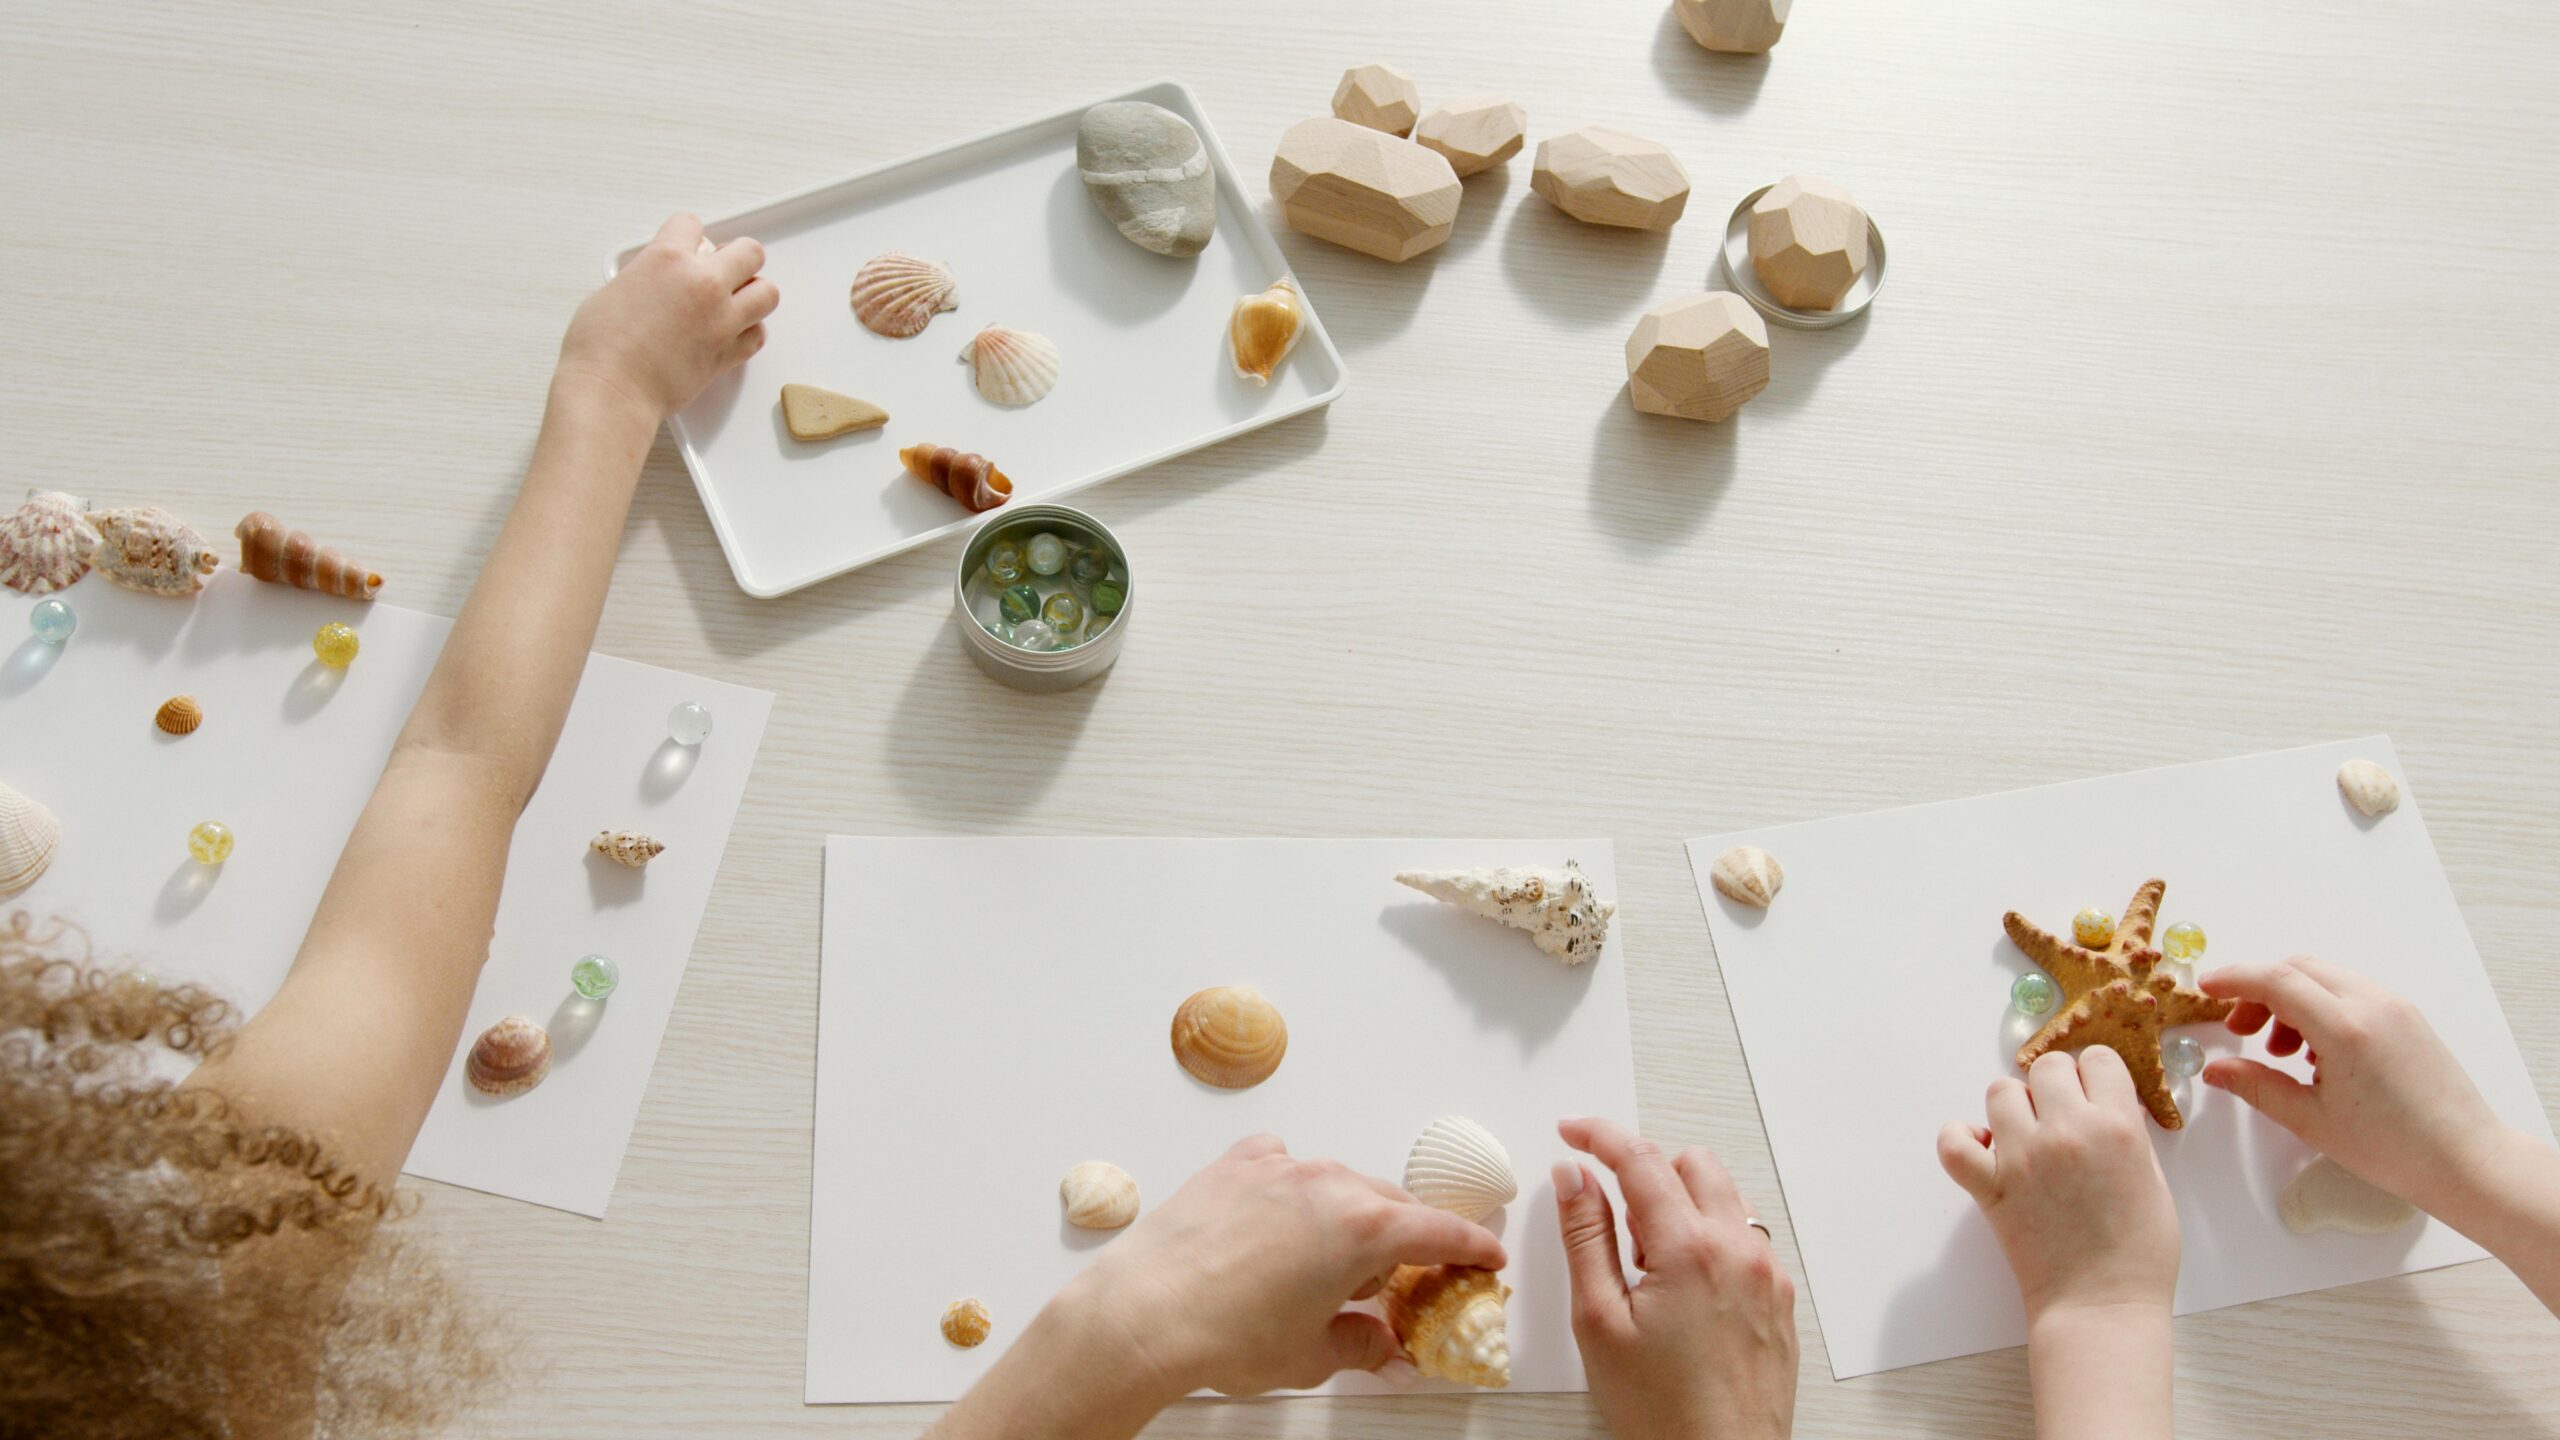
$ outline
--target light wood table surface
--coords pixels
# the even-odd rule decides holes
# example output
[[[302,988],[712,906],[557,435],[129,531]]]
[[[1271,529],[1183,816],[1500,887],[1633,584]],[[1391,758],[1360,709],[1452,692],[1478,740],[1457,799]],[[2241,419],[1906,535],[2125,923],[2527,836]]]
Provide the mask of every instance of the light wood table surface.
[[[1470,181],[1454,239],[1401,268],[1283,234],[1353,373],[1334,407],[1085,493],[1146,566],[1148,605],[1107,683],[1057,698],[1001,690],[968,665],[949,626],[949,541],[773,603],[737,591],[671,445],[650,459],[598,648],[775,690],[780,701],[605,1223],[432,1185],[424,1218],[482,1292],[524,1321],[548,1370],[493,1428],[512,1435],[912,1434],[931,1411],[800,1406],[821,836],[843,833],[1318,835],[1605,833],[1617,837],[1643,1125],[1667,1143],[1712,1144],[1796,1255],[1680,839],[2383,730],[2394,737],[2547,1106],[2560,1099],[2560,592],[2553,176],[2560,173],[2560,11],[2541,3],[1804,0],[1772,56],[1710,57],[1653,0],[1027,6],[996,0],[677,4],[116,5],[20,0],[0,15],[0,418],[9,481],[168,504],[206,523],[264,505],[374,560],[407,605],[456,608],[525,463],[557,334],[611,251],[680,206],[712,215],[1164,74],[1193,85],[1256,195],[1276,136],[1325,104],[1344,65],[1386,58],[1437,97],[1506,90],[1540,136],[1598,121],[1669,142],[1696,182],[1689,216],[1667,237],[1580,227],[1528,194],[1528,156]],[[2560,1434],[2560,1328],[2500,1266],[2480,1264],[2186,1318],[2177,1324],[2182,1429],[2195,1435]],[[1800,169],[1844,182],[1880,220],[1893,268],[1871,315],[1830,333],[1775,332],[1773,384],[1730,425],[1639,418],[1626,402],[1620,344],[1640,309],[1708,282],[1725,214],[1748,189]],[[2026,1435],[2023,1351],[1833,1383],[1808,1295],[1799,1419],[1803,1435]],[[1182,1406],[1156,1426],[1166,1436],[1548,1436],[1598,1432],[1583,1396]]]

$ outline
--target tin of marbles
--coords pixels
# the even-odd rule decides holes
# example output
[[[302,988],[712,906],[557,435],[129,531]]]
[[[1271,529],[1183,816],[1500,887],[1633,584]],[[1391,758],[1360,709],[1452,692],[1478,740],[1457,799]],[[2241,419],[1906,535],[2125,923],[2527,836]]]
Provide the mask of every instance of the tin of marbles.
[[[1093,583],[1090,590],[1092,608],[1096,614],[1104,617],[1115,616],[1125,604],[1125,578],[1107,577]]]
[[[360,642],[357,633],[352,627],[340,622],[330,622],[318,627],[312,643],[315,654],[322,664],[333,669],[344,669],[350,665],[359,652]]]
[[[2184,964],[2192,964],[2203,956],[2207,947],[2207,938],[2203,928],[2191,922],[2179,922],[2168,927],[2161,937],[2161,948],[2165,956],[2172,961]]]
[[[1100,546],[1088,545],[1075,550],[1068,563],[1068,574],[1075,583],[1090,585],[1106,577],[1112,568],[1109,553]]]
[[[1059,635],[1055,627],[1040,619],[1027,619],[1015,626],[1008,642],[1019,648],[1036,651],[1048,651],[1061,648]]]
[[[2084,908],[2075,914],[2072,921],[2074,939],[2082,946],[2094,948],[2108,946],[2116,930],[2114,917],[2104,910],[2093,906]]]
[[[50,646],[61,646],[75,633],[78,624],[76,614],[68,602],[57,597],[49,597],[36,603],[30,611],[29,620],[35,639]]]
[[[580,996],[593,1000],[606,999],[617,989],[619,981],[619,967],[611,958],[598,954],[589,954],[574,962],[570,975],[572,987]]]
[[[1066,543],[1055,534],[1045,532],[1032,536],[1024,549],[1025,561],[1033,573],[1044,577],[1057,575],[1067,565],[1068,553]]]
[[[2018,976],[2011,989],[2012,1005],[2019,1014],[2031,1017],[2043,1016],[2051,1010],[2055,999],[2055,988],[2050,978],[2041,972],[2030,972]]]
[[[1021,547],[1010,540],[1002,540],[993,544],[987,553],[985,567],[989,576],[1000,586],[1011,586],[1025,580],[1029,573]]]
[[[192,858],[200,864],[211,866],[224,863],[232,853],[235,841],[233,834],[226,826],[218,822],[206,821],[194,826],[188,837],[188,849]]]
[[[668,730],[670,738],[680,745],[691,747],[702,744],[713,731],[713,717],[708,708],[697,702],[687,701],[678,703],[669,713]]]
[[[1052,594],[1042,603],[1040,617],[1063,634],[1082,629],[1087,617],[1087,606],[1071,591],[1061,590]]]

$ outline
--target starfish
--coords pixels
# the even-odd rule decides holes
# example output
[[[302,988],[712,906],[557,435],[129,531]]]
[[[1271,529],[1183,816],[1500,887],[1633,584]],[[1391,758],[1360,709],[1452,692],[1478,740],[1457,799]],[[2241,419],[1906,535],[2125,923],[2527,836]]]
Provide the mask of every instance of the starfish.
[[[2163,956],[2150,942],[2166,881],[2154,878],[2139,886],[2105,948],[2095,950],[2055,936],[2011,910],[2003,916],[2003,928],[2016,946],[2052,976],[2062,991],[2056,1012],[2016,1054],[2021,1071],[2050,1050],[2077,1051],[2095,1043],[2115,1050],[2124,1062],[2151,1117],[2165,1129],[2181,1129],[2184,1121],[2170,1090],[2160,1049],[2161,1033],[2166,1027],[2221,1019],[2233,1011],[2234,1001],[2213,999],[2158,967]]]

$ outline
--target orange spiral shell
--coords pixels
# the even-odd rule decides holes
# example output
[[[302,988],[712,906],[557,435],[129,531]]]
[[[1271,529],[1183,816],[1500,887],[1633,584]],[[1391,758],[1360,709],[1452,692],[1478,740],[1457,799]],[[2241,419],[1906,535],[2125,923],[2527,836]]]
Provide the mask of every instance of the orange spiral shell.
[[[901,450],[898,457],[910,473],[946,491],[973,513],[993,509],[1011,498],[1013,482],[983,456],[937,445],[914,445]]]
[[[254,511],[240,521],[235,533],[242,546],[242,570],[257,579],[359,600],[372,600],[382,584],[382,577],[353,564],[305,532],[292,530],[271,514]]]

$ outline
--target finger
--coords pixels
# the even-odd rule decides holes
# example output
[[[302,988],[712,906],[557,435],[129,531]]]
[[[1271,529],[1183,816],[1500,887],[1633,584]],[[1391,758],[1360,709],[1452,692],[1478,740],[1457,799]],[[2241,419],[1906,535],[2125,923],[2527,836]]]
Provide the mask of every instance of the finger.
[[[1615,1217],[1604,1188],[1588,1169],[1576,1161],[1558,1161],[1552,1170],[1577,1330],[1595,1323],[1620,1324],[1630,1319],[1629,1298],[1619,1252]]]
[[[1350,1172],[1353,1178],[1385,1199],[1401,1204],[1417,1204],[1422,1203],[1400,1186],[1384,1180],[1357,1172]]]
[[[1986,1114],[1996,1143],[1999,1137],[2019,1137],[2033,1128],[2035,1117],[2026,1085],[2017,1079],[2005,1077],[1990,1085],[1986,1098]]]
[[[2089,1101],[2102,1109],[2112,1109],[2129,1113],[2139,1109],[2139,1095],[2128,1068],[2120,1055],[2113,1048],[2093,1044],[2080,1052],[2078,1066],[2081,1084]]]
[[[2262,1005],[2244,1001],[2237,1004],[2232,1012],[2226,1019],[2226,1028],[2234,1034],[2245,1036],[2257,1034],[2272,1018],[2272,1012]]]
[[[1372,1371],[1403,1353],[1392,1329],[1379,1317],[1357,1311],[1337,1314],[1328,1324],[1320,1361],[1324,1370],[1297,1388],[1305,1388],[1343,1370]]]
[[[691,254],[703,238],[701,222],[698,217],[688,212],[678,212],[669,216],[653,238],[653,243],[664,243],[672,246],[680,253]]]
[[[1591,1153],[1616,1174],[1627,1206],[1629,1225],[1640,1250],[1663,1249],[1695,1219],[1697,1206],[1658,1145],[1604,1118],[1580,1117],[1560,1123],[1559,1132],[1572,1147]]]
[[[2027,1084],[2038,1117],[2053,1116],[2088,1102],[2076,1056],[2069,1051],[2053,1050],[2039,1056],[2030,1066]]]
[[[722,364],[724,368],[736,366],[760,351],[765,344],[766,332],[760,323],[749,327],[732,340],[722,355]]]
[[[731,314],[734,322],[742,328],[761,322],[776,310],[780,301],[779,289],[772,280],[758,276],[736,291],[731,304]]]
[[[1244,1137],[1229,1148],[1222,1157],[1229,1159],[1253,1159],[1271,1155],[1287,1153],[1285,1144],[1277,1135],[1265,1132]]]
[[[2268,1053],[2273,1056],[2284,1057],[2295,1054],[2303,1048],[2304,1036],[2292,1026],[2278,1020],[2269,1033],[2266,1046]]]
[[[2209,996],[2252,1002],[2264,1006],[2295,1029],[2315,1038],[2331,1032],[2344,1017],[2342,1000],[2306,970],[2290,961],[2264,965],[2243,965],[2224,968],[2199,978],[2199,987]]]
[[[1687,1147],[1674,1159],[1673,1166],[1699,1211],[1710,1218],[1735,1224],[1741,1224],[1749,1212],[1728,1172],[1718,1157],[1704,1147]]]
[[[1364,1268],[1383,1270],[1391,1264],[1428,1265],[1450,1264],[1498,1270],[1507,1265],[1507,1257],[1498,1237],[1480,1225],[1418,1203],[1406,1202],[1389,1208],[1371,1263]]]
[[[1959,1122],[1950,1122],[1940,1132],[1937,1144],[1938,1157],[1945,1172],[1979,1205],[1988,1206],[1996,1195],[1996,1160],[1988,1146],[1988,1133]]]
[[[1384,1286],[1387,1280],[1393,1273],[1391,1269],[1366,1279],[1349,1297],[1355,1301],[1367,1300],[1374,1297]]]
[[[2249,1058],[2219,1057],[2208,1063],[2201,1076],[2205,1083],[2232,1094],[2297,1135],[2311,1118],[2316,1092],[2287,1074]]]
[[[765,262],[766,254],[760,243],[752,238],[740,237],[718,246],[714,255],[715,267],[732,290],[736,290],[758,276]]]

